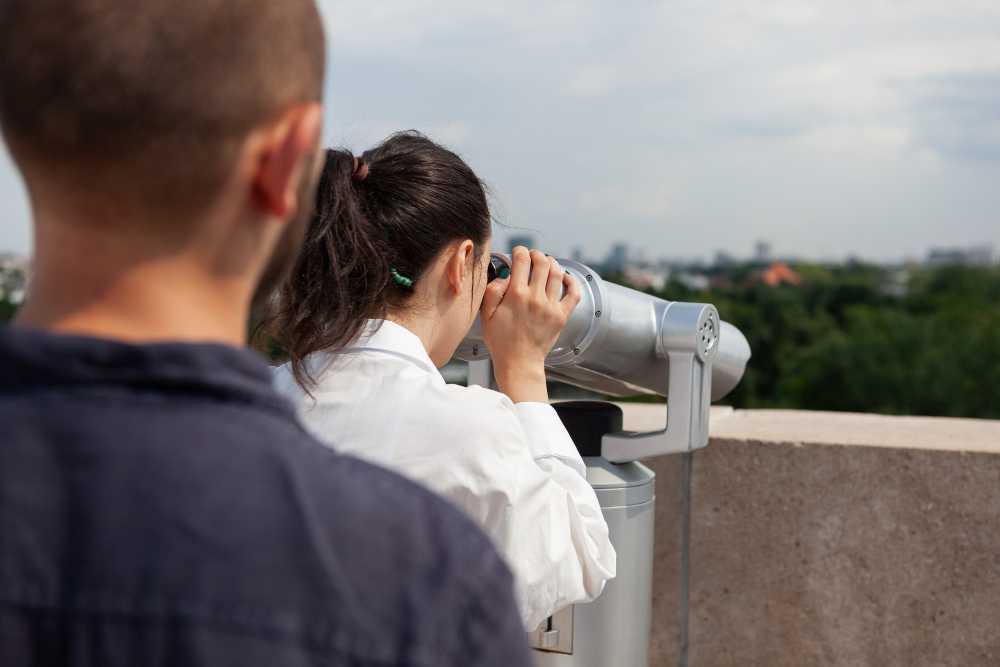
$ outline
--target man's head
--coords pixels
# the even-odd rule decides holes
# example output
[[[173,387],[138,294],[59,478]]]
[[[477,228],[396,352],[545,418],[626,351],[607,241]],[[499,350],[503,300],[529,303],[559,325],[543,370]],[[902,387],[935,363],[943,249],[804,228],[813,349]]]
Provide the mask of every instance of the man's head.
[[[313,199],[298,201],[311,180],[320,126],[325,50],[323,28],[313,0],[140,0],[4,0],[0,5],[0,128],[24,177],[38,218],[40,208],[56,208],[62,226],[91,224],[107,231],[121,224],[123,234],[179,245],[205,231],[193,226],[221,213],[249,224],[267,221],[266,252],[248,243],[249,255],[267,254],[285,232],[290,218],[308,214]],[[233,230],[215,230],[215,238],[232,236]]]

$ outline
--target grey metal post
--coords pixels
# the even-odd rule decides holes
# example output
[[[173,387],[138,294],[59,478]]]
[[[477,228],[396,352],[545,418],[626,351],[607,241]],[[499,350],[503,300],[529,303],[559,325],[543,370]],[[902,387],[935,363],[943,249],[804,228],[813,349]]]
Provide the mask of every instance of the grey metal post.
[[[554,616],[550,626],[532,635],[532,645],[546,650],[536,650],[536,666],[541,667],[648,667],[648,647],[651,629],[653,549],[655,495],[654,472],[640,463],[613,464],[601,458],[587,457],[587,478],[595,488],[618,556],[617,577],[608,583],[602,595],[593,603],[576,605]],[[543,646],[546,638],[551,646]]]
[[[489,389],[495,388],[492,363],[491,358],[486,358],[481,360],[473,361],[468,363],[468,376],[467,385],[471,386],[475,385]]]

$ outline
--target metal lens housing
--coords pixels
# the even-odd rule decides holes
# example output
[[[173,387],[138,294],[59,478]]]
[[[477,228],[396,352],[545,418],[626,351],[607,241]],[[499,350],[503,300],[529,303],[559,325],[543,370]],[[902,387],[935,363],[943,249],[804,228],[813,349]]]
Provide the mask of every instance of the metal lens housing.
[[[611,396],[624,396],[642,394],[667,396],[668,346],[680,341],[662,340],[669,310],[682,303],[669,301],[603,280],[598,273],[582,263],[559,259],[561,265],[581,286],[581,299],[546,360],[547,375],[553,379]],[[742,333],[734,326],[719,319],[714,310],[699,309],[689,334],[695,338],[700,358],[712,360],[712,400],[718,400],[730,392],[740,382],[750,355],[750,347]],[[481,324],[478,318],[454,355],[461,360],[474,361],[489,359],[489,354],[483,340]],[[498,254],[491,257],[491,265],[498,278],[502,269],[510,271],[510,258]]]

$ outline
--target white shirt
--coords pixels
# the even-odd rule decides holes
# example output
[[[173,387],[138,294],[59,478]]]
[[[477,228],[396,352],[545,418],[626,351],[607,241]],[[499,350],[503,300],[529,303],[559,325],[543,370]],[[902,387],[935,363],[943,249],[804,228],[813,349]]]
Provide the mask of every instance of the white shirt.
[[[321,440],[341,451],[387,467],[423,484],[457,504],[489,534],[515,574],[517,594],[526,628],[533,629],[549,615],[570,604],[594,600],[616,572],[616,557],[596,495],[585,479],[585,465],[552,406],[536,402],[514,403],[504,394],[479,387],[447,385],[415,334],[391,321],[372,321],[357,342],[339,353],[314,353],[306,361],[318,383],[311,398],[295,383],[288,364],[275,370],[276,387],[294,401],[307,428]]]

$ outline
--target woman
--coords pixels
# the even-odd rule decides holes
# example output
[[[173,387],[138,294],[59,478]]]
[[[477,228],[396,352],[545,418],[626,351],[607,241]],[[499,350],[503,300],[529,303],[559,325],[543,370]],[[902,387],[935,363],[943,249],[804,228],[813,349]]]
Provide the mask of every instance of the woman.
[[[515,249],[511,277],[487,283],[491,227],[485,188],[459,156],[416,133],[402,133],[357,158],[344,151],[328,150],[314,217],[296,268],[275,302],[270,329],[291,359],[276,371],[277,385],[297,403],[307,428],[336,449],[387,466],[422,483],[455,502],[490,535],[513,569],[524,621],[529,630],[563,606],[596,598],[615,573],[615,555],[596,496],[586,480],[583,462],[548,400],[543,361],[580,297],[579,289],[554,261],[540,252]],[[437,369],[447,363],[480,313],[500,392],[446,384]]]

